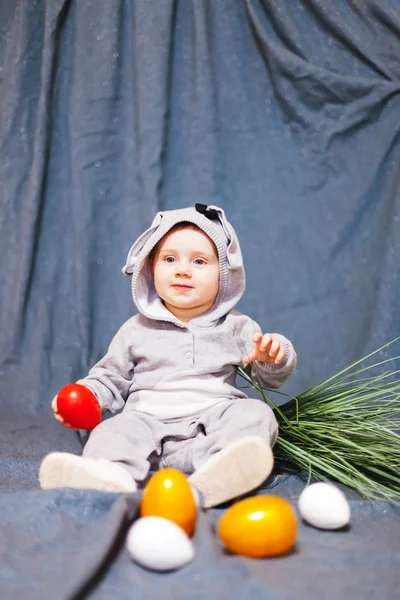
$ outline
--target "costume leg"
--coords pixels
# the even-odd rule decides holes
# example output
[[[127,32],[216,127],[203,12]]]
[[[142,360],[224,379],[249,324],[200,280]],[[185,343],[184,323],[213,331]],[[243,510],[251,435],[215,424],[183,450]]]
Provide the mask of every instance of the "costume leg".
[[[80,488],[119,492],[134,492],[137,488],[136,482],[144,480],[148,473],[150,466],[150,457],[155,450],[160,451],[160,444],[157,440],[159,422],[153,417],[131,410],[127,410],[122,413],[104,421],[93,430],[83,451],[83,456],[78,456],[66,453],[52,453],[46,456],[42,462],[39,473],[40,486],[44,489],[51,489],[63,487]]]
[[[200,416],[199,421],[203,426],[206,433],[206,437],[197,437],[193,449],[193,464],[195,469],[199,468],[206,460],[233,442],[247,436],[258,436],[263,439],[265,443],[272,447],[277,439],[278,431],[278,424],[272,410],[265,402],[256,399],[244,398],[229,401],[213,407]]]
[[[193,464],[196,470],[189,480],[203,495],[205,507],[214,506],[248,492],[261,485],[269,475],[273,467],[273,456],[271,448],[276,439],[278,427],[273,411],[260,400],[246,399],[239,399],[219,405],[205,412],[200,419],[206,431],[206,436],[197,438],[193,443]]]
[[[107,459],[124,467],[137,482],[142,482],[147,477],[151,464],[150,456],[155,452],[160,452],[160,423],[156,418],[132,409],[128,409],[119,414],[104,421],[93,430],[83,450],[83,457]]]
[[[190,474],[194,472],[193,461],[193,443],[197,437],[203,437],[205,433],[204,427],[198,423],[198,417],[191,417],[172,422],[163,422],[162,451],[162,456],[159,464],[161,468],[168,467],[172,467],[180,470],[186,474]]]

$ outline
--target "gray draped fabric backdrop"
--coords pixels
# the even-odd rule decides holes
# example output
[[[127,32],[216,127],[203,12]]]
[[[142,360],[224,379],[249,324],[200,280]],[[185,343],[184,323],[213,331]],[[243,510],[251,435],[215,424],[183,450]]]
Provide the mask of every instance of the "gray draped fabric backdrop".
[[[299,356],[298,370],[282,391],[298,393],[400,334],[400,0],[0,0],[0,596],[12,600],[152,599],[279,600],[396,599],[400,588],[399,506],[361,500],[346,489],[353,517],[349,530],[324,533],[300,522],[296,548],[285,557],[255,561],[225,553],[214,532],[223,507],[200,513],[194,538],[196,559],[185,568],[170,574],[151,573],[132,563],[124,546],[126,531],[139,512],[140,493],[119,497],[110,493],[72,489],[40,490],[37,477],[40,461],[51,449],[80,453],[79,437],[53,420],[49,402],[60,387],[83,376],[104,352],[119,326],[135,312],[128,280],[121,273],[129,247],[158,211],[202,202],[222,205],[238,232],[247,268],[247,291],[239,307],[259,322],[264,331],[279,331],[292,339]],[[257,493],[275,493],[294,503],[304,485],[295,474],[270,478]]]
[[[120,272],[131,244],[158,211],[204,202],[222,205],[238,232],[247,268],[247,291],[238,308],[257,320],[265,331],[278,331],[291,338],[300,355],[297,373],[283,390],[296,394],[400,333],[400,149],[399,138],[400,110],[400,8],[397,0],[246,0],[171,0],[145,1],[0,0],[0,260],[0,394],[2,414],[37,414],[48,412],[50,399],[61,386],[86,374],[91,365],[103,354],[116,330],[134,311],[129,282]]]

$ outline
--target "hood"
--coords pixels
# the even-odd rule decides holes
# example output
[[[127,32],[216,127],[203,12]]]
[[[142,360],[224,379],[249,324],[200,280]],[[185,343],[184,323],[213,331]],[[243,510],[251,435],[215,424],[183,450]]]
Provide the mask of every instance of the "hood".
[[[156,215],[150,228],[140,236],[129,251],[126,263],[122,270],[125,275],[132,276],[132,296],[138,311],[145,316],[151,319],[169,321],[185,327],[182,322],[166,309],[155,290],[152,273],[148,258],[151,251],[170,229],[177,224],[183,222],[189,222],[197,226],[207,234],[214,243],[218,251],[220,272],[219,291],[213,306],[209,311],[193,319],[198,325],[205,326],[210,325],[230,311],[241,298],[245,288],[245,276],[242,256],[238,240],[232,225],[228,222],[222,209],[216,206],[208,206],[196,203],[195,207],[160,212]]]

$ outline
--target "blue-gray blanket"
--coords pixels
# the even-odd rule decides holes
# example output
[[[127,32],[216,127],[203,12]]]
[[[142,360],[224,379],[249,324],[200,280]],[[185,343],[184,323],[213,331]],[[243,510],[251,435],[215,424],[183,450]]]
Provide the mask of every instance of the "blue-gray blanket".
[[[73,433],[42,417],[27,417],[1,422],[0,493],[0,598],[32,600],[125,599],[237,599],[268,600],[308,599],[394,600],[400,597],[400,512],[398,507],[381,502],[368,502],[345,490],[351,503],[352,519],[350,529],[334,532],[323,532],[300,522],[297,544],[292,552],[279,558],[256,560],[230,554],[224,550],[215,533],[215,526],[224,509],[214,509],[200,514],[194,540],[196,555],[192,563],[177,572],[159,573],[148,571],[132,562],[124,545],[127,530],[137,516],[141,493],[126,495],[67,489],[44,491],[39,489],[37,478],[39,463],[46,453],[54,449],[80,453],[80,441]],[[283,496],[295,504],[304,484],[296,475],[275,474],[271,479],[267,492]]]

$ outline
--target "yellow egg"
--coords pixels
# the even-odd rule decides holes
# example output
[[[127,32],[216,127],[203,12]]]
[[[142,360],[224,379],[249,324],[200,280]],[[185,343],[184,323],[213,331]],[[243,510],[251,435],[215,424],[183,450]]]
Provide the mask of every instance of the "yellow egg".
[[[297,533],[297,522],[294,510],[289,502],[282,498],[271,495],[263,495],[249,498],[236,503],[225,512],[218,524],[218,533],[222,541],[229,550],[235,553],[250,557],[258,558],[275,556],[285,553],[294,545]]]
[[[140,517],[155,516],[162,517],[175,523],[179,526],[191,537],[195,527],[197,515],[197,509],[195,499],[190,485],[185,476],[181,471],[171,468],[166,468],[159,471],[153,475],[144,489],[140,510]]]

